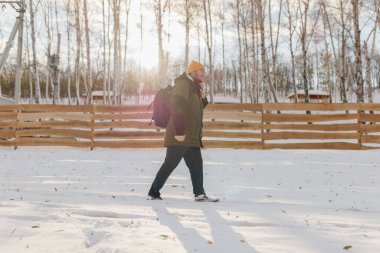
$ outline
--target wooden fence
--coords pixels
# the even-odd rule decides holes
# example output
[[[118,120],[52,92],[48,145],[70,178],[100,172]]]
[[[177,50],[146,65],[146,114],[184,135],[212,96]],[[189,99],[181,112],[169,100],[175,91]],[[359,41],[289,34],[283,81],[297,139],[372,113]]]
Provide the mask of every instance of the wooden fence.
[[[275,104],[210,104],[205,111],[203,135],[205,148],[288,149],[345,149],[354,150],[380,148],[380,104],[292,104],[279,103]],[[164,131],[149,124],[152,112],[147,110],[148,105],[125,105],[119,106],[85,105],[74,106],[66,105],[1,105],[0,110],[0,146],[16,147],[21,146],[62,146],[92,148],[149,148],[162,147]]]

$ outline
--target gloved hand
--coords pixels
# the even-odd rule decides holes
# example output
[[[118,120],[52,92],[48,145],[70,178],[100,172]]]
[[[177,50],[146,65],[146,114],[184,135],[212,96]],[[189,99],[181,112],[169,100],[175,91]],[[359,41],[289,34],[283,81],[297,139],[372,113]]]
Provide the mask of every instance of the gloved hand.
[[[175,135],[174,139],[175,138],[178,142],[184,142],[186,136],[184,135]]]

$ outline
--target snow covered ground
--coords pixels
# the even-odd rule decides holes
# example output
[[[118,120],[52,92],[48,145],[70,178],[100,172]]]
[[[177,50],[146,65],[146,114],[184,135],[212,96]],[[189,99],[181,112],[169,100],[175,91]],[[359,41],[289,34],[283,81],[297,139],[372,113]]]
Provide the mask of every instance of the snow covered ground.
[[[221,203],[197,203],[193,201],[191,184],[187,168],[182,162],[173,174],[162,191],[163,201],[146,201],[146,193],[164,157],[165,149],[98,149],[92,150],[61,148],[21,148],[17,150],[0,148],[0,253],[37,252],[94,252],[98,253],[151,252],[179,253],[183,252],[292,253],[328,253],[351,252],[374,253],[380,251],[380,151],[290,151],[284,150],[258,151],[226,149],[208,149],[203,151],[205,167],[205,187],[208,194],[222,198]]]

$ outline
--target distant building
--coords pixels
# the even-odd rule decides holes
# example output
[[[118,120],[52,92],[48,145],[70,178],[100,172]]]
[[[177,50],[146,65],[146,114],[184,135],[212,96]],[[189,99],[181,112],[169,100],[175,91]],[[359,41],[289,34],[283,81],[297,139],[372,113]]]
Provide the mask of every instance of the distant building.
[[[5,97],[1,95],[0,96],[0,105],[14,104],[14,100],[10,98]]]
[[[330,101],[330,95],[329,93],[325,91],[309,90],[309,93],[310,103],[329,103]],[[297,90],[298,101],[304,103],[305,101],[305,91],[303,90],[299,90],[298,92]],[[293,93],[289,95],[288,94],[287,99],[288,99],[292,102],[295,102],[295,94]]]
[[[92,103],[95,104],[103,104],[103,95],[104,95],[102,90],[95,90],[94,92],[93,90],[91,94],[92,98]],[[113,91],[110,91],[111,102],[112,101],[114,96],[114,92]],[[82,99],[85,100],[87,99],[87,94],[82,94]],[[108,97],[108,93],[107,91],[105,92],[106,98],[107,99]]]

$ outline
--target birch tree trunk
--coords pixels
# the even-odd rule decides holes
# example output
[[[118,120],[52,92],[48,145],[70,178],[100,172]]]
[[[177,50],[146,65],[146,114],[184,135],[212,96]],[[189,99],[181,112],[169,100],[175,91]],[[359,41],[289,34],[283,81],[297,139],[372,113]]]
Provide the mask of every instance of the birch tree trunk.
[[[261,35],[261,55],[262,67],[265,95],[265,102],[269,102],[269,92],[270,90],[272,94],[275,102],[277,103],[277,96],[271,82],[271,80],[269,72],[269,65],[267,59],[266,51],[264,23],[264,13],[263,9],[262,0],[258,0],[257,3],[257,7],[259,26],[260,31]]]
[[[44,20],[47,31],[47,56],[46,73],[45,92],[46,105],[47,104],[49,103],[49,84],[52,85],[50,82],[51,78],[50,77],[49,65],[48,62],[51,56],[51,8],[50,3],[46,3],[46,8],[45,10],[43,9],[45,11],[44,16]]]
[[[52,59],[53,60],[54,59],[53,65],[50,66],[51,70],[52,79],[53,87],[53,95],[52,93],[53,100],[53,104],[55,104],[59,103],[59,81],[60,77],[59,72],[59,64],[60,46],[60,42],[61,36],[58,32],[57,41],[57,49],[56,54],[53,54]]]
[[[125,20],[126,24],[124,25],[126,26],[125,30],[125,34],[126,38],[125,37],[124,55],[124,65],[123,63],[124,69],[124,73],[126,72],[127,66],[126,68],[127,62],[127,54],[128,48],[129,30],[129,18],[131,7],[131,1],[133,0],[126,0],[126,4],[125,15],[126,13]]]
[[[302,77],[304,89],[305,99],[305,103],[309,103],[310,102],[309,93],[309,87],[307,71],[307,32],[309,4],[310,4],[309,0],[303,1],[302,0],[303,8],[302,10],[301,5],[302,7],[300,0],[298,0],[300,12],[301,22],[300,39],[302,50]]]
[[[242,65],[243,65],[242,60],[242,49],[241,36],[240,27],[241,29],[240,20],[240,0],[236,0],[236,16],[237,22],[236,24],[238,37],[239,53],[239,64],[238,69],[240,88],[240,103],[243,103],[244,92],[243,91]]]
[[[372,69],[372,59],[374,58],[375,54],[376,39],[377,29],[378,25],[380,28],[380,2],[375,0],[374,0],[373,5],[375,11],[376,17],[374,24],[372,39],[372,46],[370,54],[367,47],[366,52],[366,60],[367,64],[366,68],[367,70],[366,77],[368,88],[368,101],[369,103],[373,103],[373,96]]]
[[[86,95],[86,101],[85,99],[84,103],[87,103],[87,95],[88,91],[87,80],[87,75],[86,68],[87,70],[86,59],[86,54],[85,41],[84,44],[82,39],[81,44],[81,53],[80,57],[81,71],[81,76],[83,80],[84,92],[85,97]],[[82,34],[83,32],[83,27],[82,29]],[[83,20],[82,21],[83,23]]]
[[[272,80],[271,78],[275,90],[277,95],[277,76],[276,78],[277,71],[277,60],[278,56],[277,55],[278,48],[279,36],[281,20],[283,1],[284,0],[279,0],[279,7],[277,25],[277,29],[275,34],[274,33],[273,31],[272,12],[272,7],[271,0],[269,0],[269,11],[270,29],[270,33],[272,60]],[[273,39],[274,34],[277,37],[274,38],[276,39]]]
[[[67,55],[67,60],[68,64],[67,69],[67,85],[68,103],[70,106],[71,102],[71,59],[71,44],[70,33],[71,35],[70,22],[71,11],[70,4],[71,0],[67,0],[66,7],[67,28],[67,42],[68,46]]]
[[[107,78],[108,76],[107,87],[109,104],[112,104],[113,102],[113,95],[111,98],[111,92],[113,84],[112,85],[111,70],[111,57],[112,45],[112,41],[110,32],[111,28],[111,11],[110,9],[112,0],[108,0],[108,11],[107,30],[108,49],[108,63]]]
[[[92,82],[91,63],[90,43],[90,35],[88,19],[88,15],[87,0],[83,0],[83,12],[85,24],[85,31],[86,49],[86,53],[87,65],[86,74],[87,78],[86,82],[87,90],[87,97],[86,101],[87,105],[92,103]]]
[[[40,103],[41,99],[40,83],[37,80],[37,67],[36,48],[36,43],[35,30],[34,11],[33,4],[33,0],[29,1],[30,21],[31,30],[32,48],[32,67],[33,71],[32,75],[33,77],[33,81],[35,81],[34,89],[35,99],[35,103],[38,104]]]
[[[28,72],[29,90],[29,102],[30,104],[33,103],[33,74],[31,70],[31,65],[30,57],[29,42],[29,31],[28,26],[27,24],[26,35],[26,40],[27,46],[26,44],[27,52],[27,56]],[[0,94],[1,96],[1,92]]]
[[[198,51],[197,49],[198,54],[198,58],[197,59],[199,63],[201,60],[201,49],[200,36],[201,38],[200,33],[200,25],[198,22],[196,27],[197,29],[197,45]]]
[[[184,65],[185,69],[186,69],[189,63],[189,38],[190,28],[191,12],[191,8],[190,10],[191,4],[191,0],[185,0],[185,6],[184,4],[185,10],[185,58]]]
[[[108,104],[106,103],[110,101],[107,98],[107,76],[106,61],[107,63],[106,54],[106,31],[105,18],[106,20],[105,11],[105,0],[102,0],[102,9],[103,17],[102,21],[103,35],[103,62],[102,66],[103,78],[103,105]]]
[[[243,19],[242,26],[243,24],[243,33],[244,55],[244,65],[243,63],[244,76],[245,90],[244,88],[245,96],[245,101],[247,104],[248,100],[248,96],[249,97],[252,104],[253,99],[251,91],[250,72],[249,62],[248,55],[248,35],[247,37],[248,20],[246,6],[244,3],[243,8],[243,13],[244,13],[242,17]]]
[[[361,37],[361,31],[359,25],[360,8],[359,4],[359,0],[351,0],[353,14],[354,36],[354,40],[355,62],[355,76],[357,88],[356,90],[357,96],[357,102],[359,103],[363,103],[364,101],[364,83],[362,70],[363,66],[362,61]]]
[[[326,8],[324,0],[321,3],[323,11],[322,16],[323,14],[323,33],[324,37],[323,41],[325,46],[326,54],[324,61],[326,66],[325,65],[325,70],[327,70],[327,80],[328,88],[330,96],[330,103],[332,103],[333,92],[333,84],[331,80],[331,76],[332,70],[330,52],[328,41],[329,36],[328,35],[328,31],[330,28],[328,14],[326,10]],[[337,60],[336,55],[335,48],[334,44],[332,44],[334,59],[335,66],[334,64],[334,67],[336,71],[337,69]]]
[[[117,94],[116,96],[117,104],[121,104],[122,84],[122,57],[121,42],[121,38],[120,19],[121,7],[120,0],[118,0],[118,7],[116,24],[117,26],[116,42],[115,42],[117,46],[117,76],[116,80],[117,80],[116,84],[116,88]]]
[[[166,38],[167,42],[166,44],[167,48],[171,48],[171,29],[170,27],[172,22],[171,17],[172,19],[172,9],[171,0],[168,0],[168,4],[167,11],[168,9],[167,27]],[[169,83],[169,78],[170,70],[169,66],[170,58],[170,50],[166,50],[165,60],[165,64],[166,68],[164,79],[166,81],[165,85],[166,87]],[[141,88],[143,88],[142,86]]]
[[[344,6],[344,1],[346,0],[340,0],[340,22],[342,27],[341,28],[341,42],[340,63],[340,72],[339,70],[340,78],[340,82],[341,94],[343,102],[344,103],[348,103],[346,90],[347,70],[346,57],[347,49],[346,51],[347,46],[346,31],[347,30],[346,25]]]
[[[168,0],[154,0],[153,7],[154,12],[156,20],[157,33],[158,45],[158,54],[159,58],[158,61],[159,81],[159,85],[161,88],[165,87],[166,81],[165,79],[166,75],[167,68],[166,64],[164,51],[163,46],[163,20],[168,4]]]
[[[74,0],[74,13],[75,17],[76,33],[76,50],[75,67],[75,71],[76,97],[78,106],[81,102],[80,95],[80,75],[81,69],[80,65],[81,45],[81,29],[79,12],[80,4],[80,0]]]
[[[53,96],[57,103],[59,103],[60,99],[60,83],[61,85],[60,79],[61,81],[60,74],[60,70],[58,65],[57,67],[56,74],[56,78],[57,80],[53,81],[54,87],[53,91]],[[57,47],[56,56],[59,61],[60,57],[60,40],[61,36],[59,28],[59,23],[57,3],[57,0],[55,0],[55,8],[56,26],[56,31],[58,43],[57,41]],[[55,81],[58,83],[54,84]]]
[[[120,0],[112,0],[113,18],[114,23],[113,30],[113,49],[114,47],[113,54],[113,67],[114,75],[113,90],[114,94],[113,99],[113,103],[115,104],[119,103],[120,99],[119,98],[120,94],[121,82],[121,67],[120,69],[121,61],[121,57],[120,59],[121,54],[120,33]]]
[[[367,43],[365,43],[364,46],[365,57],[366,67],[366,78],[368,97],[368,101],[369,103],[373,103],[372,88],[371,71],[371,61],[370,54],[369,52]]]
[[[208,53],[208,58],[209,70],[208,77],[210,98],[210,102],[213,103],[214,101],[213,77],[213,57],[212,53],[213,41],[212,21],[211,12],[210,0],[203,0],[204,13],[206,29],[206,42]]]
[[[292,85],[295,98],[295,102],[298,103],[299,101],[297,91],[296,79],[295,74],[295,56],[293,46],[293,35],[295,31],[293,21],[293,16],[291,8],[290,0],[286,0],[286,4],[287,9],[286,9],[288,17],[288,21],[289,41],[289,46],[291,57],[291,71]]]
[[[138,74],[139,78],[138,89],[143,86],[144,81],[143,83],[144,78],[142,74],[141,66],[143,50],[143,30],[144,26],[143,9],[142,3],[140,0],[140,42],[139,67],[139,72]],[[136,104],[139,104],[140,102],[140,94],[138,94]]]
[[[343,103],[347,103],[346,82],[347,71],[346,62],[346,44],[347,46],[346,37],[346,21],[345,17],[344,4],[347,0],[339,0],[339,5],[338,9],[339,13],[339,20],[341,28],[340,41],[340,49],[339,56],[335,47],[334,37],[336,36],[333,31],[331,25],[330,19],[328,13],[327,7],[326,0],[322,0],[322,7],[324,15],[324,21],[327,25],[329,32],[330,43],[331,43],[334,56],[334,65],[339,81],[340,92],[340,96],[343,102]]]
[[[220,16],[221,26],[221,31],[222,49],[222,68],[223,74],[222,81],[224,88],[224,94],[226,97],[227,93],[227,89],[228,89],[226,82],[226,73],[225,54],[225,37],[224,33],[225,19],[225,4],[224,0],[222,2],[222,8]]]
[[[117,83],[117,103],[120,104],[121,104],[122,100],[122,80],[123,82],[122,73],[122,58],[121,39],[120,19],[121,7],[121,1],[119,0],[118,6],[117,27],[117,39],[116,41],[118,49],[117,50],[117,58],[118,56],[117,65],[117,76],[118,74]]]
[[[257,58],[256,60],[257,55],[256,51],[258,47],[256,46],[257,38],[256,40],[257,25],[257,21],[254,0],[251,0],[250,3],[252,20],[251,23],[251,33],[252,39],[251,37],[252,43],[251,47],[252,53],[252,77],[251,75],[253,87],[252,88],[254,95],[254,101],[255,103],[259,103],[259,90],[258,73],[258,69]]]

